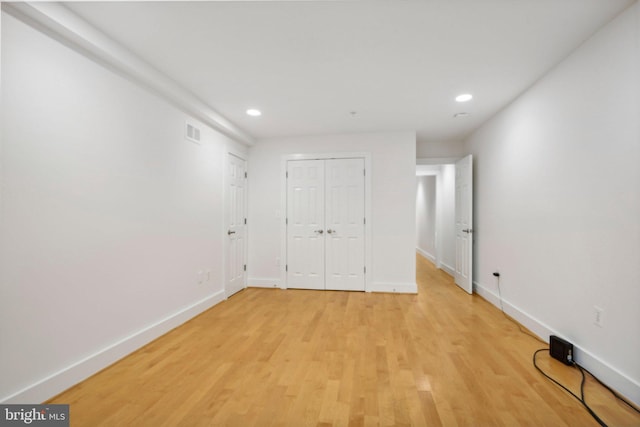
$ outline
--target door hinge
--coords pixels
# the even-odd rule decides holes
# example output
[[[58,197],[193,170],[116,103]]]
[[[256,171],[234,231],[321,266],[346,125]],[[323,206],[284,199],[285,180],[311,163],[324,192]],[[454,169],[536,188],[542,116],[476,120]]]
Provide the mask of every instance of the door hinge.
[[[288,170],[286,173],[286,178],[288,178]]]
[[[244,265],[244,271],[248,270],[247,269],[247,265],[245,263]]]
[[[247,172],[245,172],[244,175],[245,178],[249,177],[248,176]]]
[[[285,265],[285,271],[288,272],[288,265]]]
[[[363,224],[366,225],[366,218],[363,218]]]
[[[247,222],[247,220],[245,217],[244,219],[244,223],[246,226]]]
[[[364,266],[364,274],[366,274],[366,266]]]
[[[288,218],[285,219],[285,224],[288,225]]]
[[[363,176],[366,176],[366,169],[363,169]]]

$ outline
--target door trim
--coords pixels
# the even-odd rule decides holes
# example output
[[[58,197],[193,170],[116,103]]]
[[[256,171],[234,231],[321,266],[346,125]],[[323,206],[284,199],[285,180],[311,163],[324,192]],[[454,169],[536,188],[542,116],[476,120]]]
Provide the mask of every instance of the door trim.
[[[287,273],[285,268],[287,261],[287,232],[286,225],[287,201],[287,182],[286,178],[287,166],[287,162],[291,160],[322,160],[337,159],[360,158],[364,159],[365,168],[366,172],[365,177],[365,216],[366,220],[365,229],[365,266],[366,270],[365,279],[365,292],[372,292],[372,221],[371,209],[372,181],[371,154],[368,152],[332,152],[330,153],[306,153],[283,155],[281,159],[281,185],[280,183],[281,192],[280,209],[278,213],[278,220],[280,224],[280,288],[287,289]]]

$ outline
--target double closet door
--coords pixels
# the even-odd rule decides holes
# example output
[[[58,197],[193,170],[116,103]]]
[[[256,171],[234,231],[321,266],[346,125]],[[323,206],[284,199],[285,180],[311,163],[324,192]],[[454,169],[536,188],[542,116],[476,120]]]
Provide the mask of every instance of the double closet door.
[[[312,160],[291,160],[287,162],[287,287],[291,288],[365,291],[365,164],[363,158]]]

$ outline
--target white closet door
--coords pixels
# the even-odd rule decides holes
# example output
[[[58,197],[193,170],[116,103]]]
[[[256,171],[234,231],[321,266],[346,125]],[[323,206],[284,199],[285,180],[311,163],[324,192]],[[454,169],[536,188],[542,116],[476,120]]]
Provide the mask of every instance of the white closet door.
[[[326,280],[326,289],[335,290],[365,290],[365,282],[364,269],[365,265],[364,242],[365,222],[364,183],[364,159],[333,159],[325,161],[326,185],[325,197],[326,231]]]
[[[324,162],[320,160],[287,161],[287,286],[291,288],[318,289],[325,289],[325,270],[324,207]]]

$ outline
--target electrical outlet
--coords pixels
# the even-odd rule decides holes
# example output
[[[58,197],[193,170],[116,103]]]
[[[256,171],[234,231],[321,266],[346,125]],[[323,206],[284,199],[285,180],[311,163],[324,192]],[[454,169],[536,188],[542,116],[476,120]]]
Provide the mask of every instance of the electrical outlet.
[[[594,312],[594,324],[597,326],[602,328],[604,326],[603,323],[604,309],[601,308],[597,306],[593,306]]]

